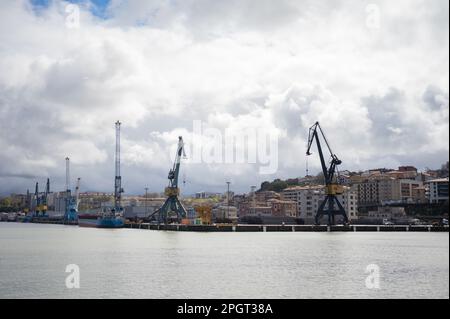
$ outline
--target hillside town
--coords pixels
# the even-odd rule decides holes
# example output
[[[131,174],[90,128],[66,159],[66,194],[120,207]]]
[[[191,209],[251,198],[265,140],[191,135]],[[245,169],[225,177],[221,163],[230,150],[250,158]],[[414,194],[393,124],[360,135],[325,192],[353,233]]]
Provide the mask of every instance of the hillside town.
[[[449,192],[448,161],[441,169],[419,172],[414,166],[402,166],[395,169],[372,169],[360,172],[343,171],[338,175],[338,182],[344,187],[344,193],[337,196],[347,212],[350,223],[359,224],[404,223],[439,220],[448,217]],[[263,182],[259,189],[255,186],[251,186],[248,193],[238,194],[228,190],[223,193],[198,192],[190,196],[183,196],[181,200],[187,211],[187,217],[184,223],[208,224],[215,223],[283,224],[313,224],[315,215],[325,195],[324,188],[321,182],[323,175],[307,176],[283,181],[279,179],[272,182]],[[130,221],[143,222],[164,203],[165,198],[163,194],[145,192],[147,194],[123,196],[124,217]],[[35,195],[28,192],[24,194],[13,194],[0,200],[1,219],[17,219],[20,215],[33,210],[36,203]],[[113,194],[100,192],[79,192],[79,213],[93,213],[110,208],[113,204]],[[50,192],[47,203],[49,212],[62,213],[65,208],[66,192]]]

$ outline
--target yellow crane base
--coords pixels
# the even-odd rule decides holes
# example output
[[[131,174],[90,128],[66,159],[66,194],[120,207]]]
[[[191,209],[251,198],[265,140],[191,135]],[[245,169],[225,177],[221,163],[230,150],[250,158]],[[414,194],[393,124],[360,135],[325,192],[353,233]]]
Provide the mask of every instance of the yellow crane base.
[[[177,196],[181,193],[180,192],[179,188],[166,187],[165,190],[165,195],[168,196]]]
[[[327,195],[339,195],[344,193],[344,189],[342,185],[336,184],[331,184],[326,186],[325,191]]]

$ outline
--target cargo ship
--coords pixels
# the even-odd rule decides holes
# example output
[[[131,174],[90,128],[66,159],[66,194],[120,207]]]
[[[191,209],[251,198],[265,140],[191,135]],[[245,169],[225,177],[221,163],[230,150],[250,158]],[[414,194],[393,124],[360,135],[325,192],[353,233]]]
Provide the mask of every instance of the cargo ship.
[[[123,228],[125,223],[123,218],[120,214],[116,214],[113,210],[109,212],[102,212],[95,214],[78,214],[78,225],[81,227],[108,228]]]

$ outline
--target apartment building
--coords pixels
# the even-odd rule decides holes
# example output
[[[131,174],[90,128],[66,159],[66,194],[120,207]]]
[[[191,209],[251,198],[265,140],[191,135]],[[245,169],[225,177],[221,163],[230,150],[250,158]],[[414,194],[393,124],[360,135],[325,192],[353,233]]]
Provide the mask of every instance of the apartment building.
[[[298,186],[285,189],[282,194],[283,199],[295,202],[297,203],[297,216],[302,219],[307,223],[312,223],[320,205],[324,201],[325,195],[324,186],[320,185],[315,186]],[[343,206],[350,221],[358,218],[357,212],[358,204],[358,195],[355,189],[348,187],[344,187],[345,191],[343,194],[337,196],[339,201]]]
[[[440,179],[436,179],[430,180],[426,182],[426,195],[429,202],[429,203],[433,204],[442,203],[448,203],[449,199],[449,178],[442,178]]]
[[[268,204],[271,208],[271,215],[275,217],[297,217],[297,203],[293,201],[286,200],[270,199],[269,201],[268,199]]]
[[[425,189],[422,181],[411,179],[398,179],[390,175],[392,174],[378,174],[369,176],[369,177],[354,184],[358,193],[358,205],[361,207],[367,207],[395,203],[422,203],[426,202]]]
[[[297,217],[297,203],[293,201],[281,199],[281,194],[271,191],[266,191],[262,192],[255,192],[248,195],[238,195],[234,196],[233,201],[234,204],[237,209],[237,214],[240,218],[245,216],[258,217]]]

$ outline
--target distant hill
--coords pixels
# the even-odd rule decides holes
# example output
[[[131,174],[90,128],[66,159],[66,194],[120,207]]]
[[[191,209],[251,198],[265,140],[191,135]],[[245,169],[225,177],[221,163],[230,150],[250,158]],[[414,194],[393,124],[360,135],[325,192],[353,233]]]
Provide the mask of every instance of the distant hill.
[[[271,182],[267,181],[263,182],[259,190],[257,191],[269,191],[282,192],[284,189],[295,186],[304,186],[312,184],[319,184],[323,182],[323,176],[321,173],[316,176],[310,176],[302,178],[294,178],[285,180],[277,179]]]

